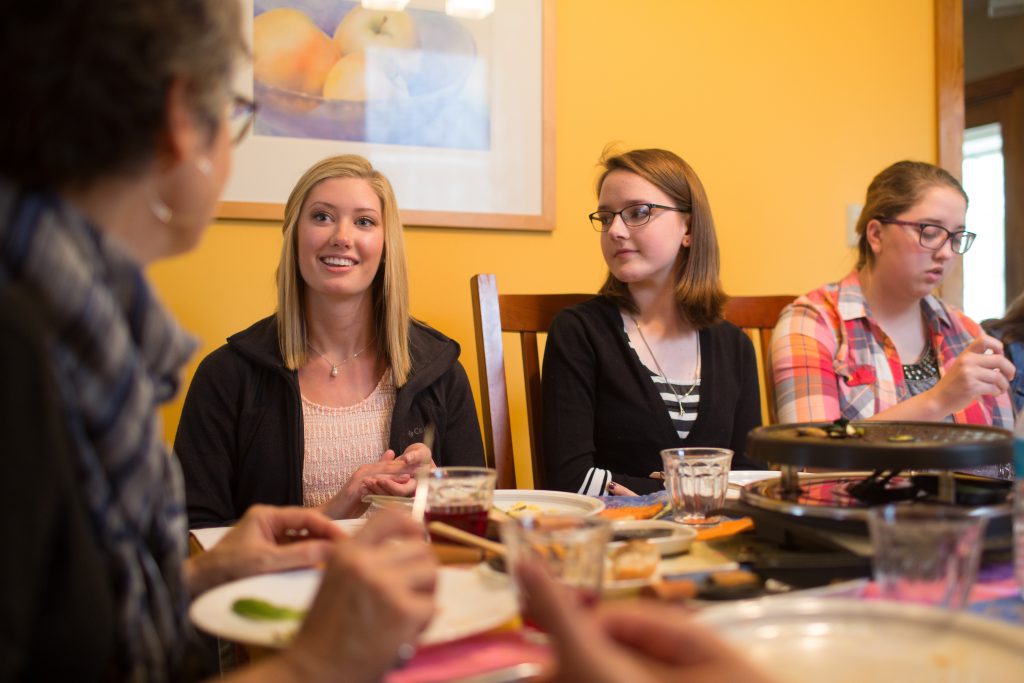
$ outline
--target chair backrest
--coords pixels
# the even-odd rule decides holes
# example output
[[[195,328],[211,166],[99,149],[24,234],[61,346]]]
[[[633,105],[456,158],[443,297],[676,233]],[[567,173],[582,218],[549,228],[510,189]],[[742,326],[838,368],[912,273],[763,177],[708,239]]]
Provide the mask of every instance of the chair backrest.
[[[544,487],[544,473],[540,355],[537,334],[547,332],[556,314],[564,308],[592,298],[594,294],[498,294],[495,275],[480,274],[472,276],[471,285],[487,465],[497,468],[497,487],[516,488],[516,482],[502,333],[517,333],[520,339],[534,488]],[[768,362],[772,329],[783,307],[793,301],[793,296],[733,297],[726,305],[724,317],[745,331],[761,352],[761,383],[765,388],[770,423],[775,421],[774,390]]]
[[[770,348],[773,329],[783,308],[792,302],[797,297],[788,295],[771,295],[767,296],[744,296],[732,297],[727,301],[724,312],[724,317],[745,332],[757,348],[759,352],[760,383],[764,390],[767,410],[767,424],[774,424],[777,420],[775,401],[775,388],[770,363]]]
[[[489,465],[497,468],[497,487],[502,488],[517,488],[513,454],[502,332],[518,333],[520,337],[534,488],[543,487],[544,468],[542,436],[540,357],[537,334],[547,332],[554,317],[562,309],[591,298],[595,294],[498,294],[495,275],[479,274],[472,277],[471,283],[486,453]]]

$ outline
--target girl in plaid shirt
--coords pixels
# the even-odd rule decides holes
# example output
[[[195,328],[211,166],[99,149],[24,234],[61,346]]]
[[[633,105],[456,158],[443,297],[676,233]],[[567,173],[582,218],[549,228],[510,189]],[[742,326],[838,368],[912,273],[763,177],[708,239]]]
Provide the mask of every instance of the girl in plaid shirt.
[[[838,418],[939,421],[1012,427],[1012,411],[1007,391],[1015,369],[1004,356],[1001,342],[983,333],[977,323],[932,294],[955,264],[955,260],[970,247],[976,235],[964,229],[967,197],[959,182],[946,171],[928,163],[901,161],[885,169],[872,181],[858,222],[859,258],[856,269],[839,282],[828,284],[799,298],[783,312],[774,332],[771,357],[780,422],[830,421]]]

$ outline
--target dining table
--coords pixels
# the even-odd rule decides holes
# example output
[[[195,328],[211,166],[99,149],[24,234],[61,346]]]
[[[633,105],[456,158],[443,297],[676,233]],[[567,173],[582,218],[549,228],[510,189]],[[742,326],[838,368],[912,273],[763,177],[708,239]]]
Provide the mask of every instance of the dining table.
[[[815,564],[804,549],[773,548],[757,538],[753,519],[733,516],[712,527],[700,529],[687,553],[661,559],[660,587],[683,581],[700,582],[715,572],[752,569],[751,556],[756,556],[764,566],[766,557],[780,561],[811,562],[809,572],[817,577],[817,586],[793,585],[769,577],[754,595],[738,595],[749,603],[793,598],[868,602],[881,600],[877,587],[870,577],[870,561],[858,563],[855,559],[835,572],[828,570],[828,564]],[[553,663],[552,649],[543,633],[525,625],[516,614],[507,620],[467,636],[419,647],[412,658],[387,673],[386,683],[501,683],[532,680]],[[988,619],[1024,644],[1024,601],[1013,575],[1011,558],[1004,554],[982,565],[964,611],[971,618]],[[601,514],[611,519],[665,516],[667,500],[662,492],[644,497],[612,496],[603,498]],[[485,558],[480,550],[439,543],[435,549],[443,566],[468,569]],[[654,590],[652,585],[628,590],[606,592],[604,600],[641,599],[670,600],[677,596],[670,590]],[[227,644],[220,649],[229,664],[263,656],[263,649]],[[205,529],[192,532],[192,550],[199,553],[215,544],[227,529]],[[685,606],[699,615],[705,610],[714,610],[726,603],[718,599],[692,599],[692,591],[686,592]],[[356,522],[338,522],[356,528]]]

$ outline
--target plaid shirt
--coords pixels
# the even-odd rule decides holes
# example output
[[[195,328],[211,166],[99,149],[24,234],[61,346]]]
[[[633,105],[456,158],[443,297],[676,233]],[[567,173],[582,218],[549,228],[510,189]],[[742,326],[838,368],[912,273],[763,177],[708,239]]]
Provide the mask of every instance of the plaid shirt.
[[[840,282],[830,284],[799,298],[784,310],[774,330],[771,352],[771,360],[776,390],[776,404],[779,422],[833,421],[841,416],[851,419],[865,419],[910,397],[894,343],[871,318],[860,285],[858,273],[854,271]],[[980,326],[960,311],[929,295],[921,303],[942,375],[972,340],[981,334]],[[1013,429],[1013,415],[1009,397],[1006,393],[998,396],[983,396],[952,416],[956,423],[991,425]]]

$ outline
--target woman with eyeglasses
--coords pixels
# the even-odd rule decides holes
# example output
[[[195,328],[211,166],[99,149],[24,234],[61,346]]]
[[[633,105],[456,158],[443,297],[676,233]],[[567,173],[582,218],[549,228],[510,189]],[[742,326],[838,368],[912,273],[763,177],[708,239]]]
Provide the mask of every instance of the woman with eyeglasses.
[[[158,410],[178,390],[180,371],[196,345],[158,300],[144,276],[146,265],[193,248],[209,223],[230,168],[232,132],[246,128],[247,108],[234,109],[230,91],[235,65],[246,54],[239,3],[226,0],[107,0],[98,2],[36,1],[7,4],[0,27],[0,64],[8,106],[0,107],[0,430],[3,440],[3,472],[0,478],[0,535],[5,549],[0,571],[0,681],[186,681],[198,679],[210,663],[188,615],[190,599],[219,584],[254,574],[324,564],[323,583],[302,627],[288,648],[230,676],[234,681],[379,681],[433,616],[436,567],[419,525],[401,517],[377,516],[352,539],[324,516],[310,509],[255,507],[212,549],[189,558],[184,489],[179,465],[164,441]]]
[[[686,161],[666,149],[642,149],[605,157],[597,184],[598,210],[588,216],[600,236],[600,247],[609,271],[598,297],[563,311],[553,321],[545,350],[543,373],[543,422],[546,487],[592,495],[646,493],[662,489],[660,450],[672,447],[709,446],[732,448],[734,469],[754,467],[743,457],[747,432],[760,424],[760,400],[754,348],[742,331],[721,318],[726,297],[719,282],[719,250],[709,203],[700,179]]]
[[[414,472],[421,466],[484,465],[484,455],[475,406],[457,343],[410,316],[403,231],[394,190],[385,176],[360,155],[339,155],[316,163],[299,178],[286,203],[281,254],[277,275],[278,312],[237,333],[201,362],[188,391],[174,445],[185,472],[190,527],[219,526],[233,522],[255,503],[313,506],[332,518],[356,517],[366,510],[366,494],[411,495],[415,487]]]
[[[830,421],[839,418],[954,422],[1012,427],[1012,414],[1007,389],[1015,369],[1004,356],[1002,343],[984,333],[976,323],[932,294],[976,237],[964,227],[968,199],[959,182],[943,169],[928,163],[901,161],[883,170],[871,182],[857,226],[859,258],[855,269],[845,278],[804,295],[784,310],[774,331],[771,356],[779,419],[783,422]]]

